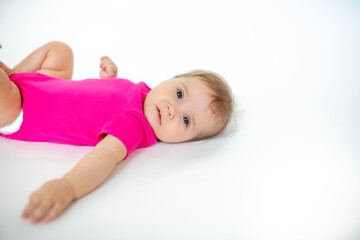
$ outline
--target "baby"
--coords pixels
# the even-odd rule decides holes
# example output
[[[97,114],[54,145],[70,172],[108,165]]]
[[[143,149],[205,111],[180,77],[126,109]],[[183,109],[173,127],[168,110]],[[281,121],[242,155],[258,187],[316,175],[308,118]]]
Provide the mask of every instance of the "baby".
[[[196,71],[176,76],[151,89],[143,82],[136,84],[124,79],[116,78],[118,69],[109,57],[102,57],[100,67],[100,79],[71,80],[73,69],[73,53],[69,46],[60,42],[50,42],[37,49],[11,70],[0,60],[0,136],[25,141],[37,141],[96,146],[93,150],[81,159],[74,168],[61,178],[47,182],[38,190],[31,194],[28,204],[22,214],[22,218],[30,218],[33,223],[41,221],[47,222],[56,218],[75,200],[84,196],[99,186],[111,173],[116,165],[136,149],[150,146],[159,141],[174,143],[198,140],[215,136],[225,128],[233,112],[233,99],[229,87],[221,77],[214,73],[202,71]]]

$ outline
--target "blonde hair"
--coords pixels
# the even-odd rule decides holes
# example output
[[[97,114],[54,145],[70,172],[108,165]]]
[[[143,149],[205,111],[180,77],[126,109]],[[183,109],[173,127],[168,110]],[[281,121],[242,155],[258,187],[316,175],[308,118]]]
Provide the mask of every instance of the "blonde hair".
[[[234,101],[231,89],[225,80],[225,79],[216,73],[208,71],[200,70],[196,70],[188,73],[182,74],[175,76],[175,78],[182,77],[197,77],[211,90],[210,94],[211,100],[210,104],[210,108],[217,118],[217,127],[212,132],[208,133],[195,137],[192,141],[200,140],[216,136],[224,130],[227,125],[233,114],[234,108]]]

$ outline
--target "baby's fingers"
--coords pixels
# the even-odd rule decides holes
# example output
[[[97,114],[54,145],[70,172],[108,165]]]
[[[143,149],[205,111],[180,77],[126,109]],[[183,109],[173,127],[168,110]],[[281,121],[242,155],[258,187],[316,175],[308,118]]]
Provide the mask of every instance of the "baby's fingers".
[[[61,204],[56,204],[43,219],[42,221],[44,222],[48,222],[51,221],[56,218],[63,212],[66,207],[67,206],[65,206]]]
[[[108,56],[104,56],[99,59],[103,62],[106,61],[111,61],[111,60]]]
[[[38,205],[37,207],[32,213],[30,217],[31,217],[31,222],[34,223],[38,222],[42,219],[47,215],[50,210],[51,212],[51,208],[53,204],[53,203],[49,201],[45,201]]]
[[[27,205],[22,214],[22,218],[27,218],[31,215],[34,210],[38,205],[40,202],[40,195],[36,192],[35,192],[30,196],[28,205]]]
[[[100,61],[100,67],[103,68],[104,68],[108,65],[112,63],[111,59],[109,57],[105,56],[104,56],[100,59],[101,63]]]

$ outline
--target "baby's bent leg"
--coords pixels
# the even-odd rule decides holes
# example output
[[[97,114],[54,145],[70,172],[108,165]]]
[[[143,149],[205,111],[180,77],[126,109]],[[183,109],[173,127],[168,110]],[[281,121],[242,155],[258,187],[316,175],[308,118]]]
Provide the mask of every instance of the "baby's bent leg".
[[[0,68],[0,127],[2,127],[14,121],[19,114],[21,110],[22,105],[22,101],[20,92],[17,86],[13,82],[12,83],[4,70]]]
[[[35,50],[16,66],[14,68],[14,73],[27,72],[35,72],[44,74],[50,76],[59,78],[70,79],[72,78],[73,68],[73,53],[70,47],[64,43],[55,41],[46,44]]]

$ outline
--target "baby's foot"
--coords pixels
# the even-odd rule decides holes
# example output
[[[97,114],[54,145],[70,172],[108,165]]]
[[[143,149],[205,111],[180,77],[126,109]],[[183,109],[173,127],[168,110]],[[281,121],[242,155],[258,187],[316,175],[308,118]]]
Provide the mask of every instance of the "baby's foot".
[[[0,68],[4,70],[9,77],[11,74],[14,74],[14,70],[9,68],[1,61],[0,62]]]
[[[4,70],[8,76],[15,73],[13,69],[8,68],[1,60],[0,62],[0,68]],[[2,47],[0,43],[0,45],[0,50]]]

